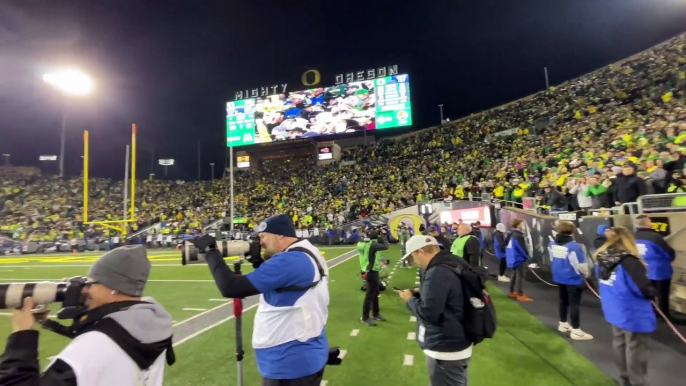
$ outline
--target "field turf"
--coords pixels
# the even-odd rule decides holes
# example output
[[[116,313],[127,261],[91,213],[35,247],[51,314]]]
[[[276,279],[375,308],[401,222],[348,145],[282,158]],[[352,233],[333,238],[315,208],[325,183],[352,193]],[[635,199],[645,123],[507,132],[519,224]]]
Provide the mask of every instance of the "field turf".
[[[356,256],[330,269],[330,300],[327,334],[330,344],[341,347],[345,354],[343,365],[327,367],[324,378],[328,386],[351,385],[428,385],[424,356],[414,340],[415,323],[410,321],[410,313],[390,288],[380,296],[381,312],[388,321],[376,327],[367,327],[359,322],[364,293],[360,291],[359,264]],[[550,330],[495,287],[491,287],[493,300],[497,308],[499,326],[495,337],[476,346],[469,370],[469,385],[546,386],[609,386],[615,384],[591,363],[575,351],[561,335]],[[221,304],[221,299],[207,268],[201,265],[180,267],[180,253],[169,250],[153,250],[149,253],[153,266],[146,292],[165,306],[177,324]],[[177,363],[167,370],[164,384],[169,386],[235,384],[236,372],[234,320],[230,319],[175,346]],[[0,258],[0,282],[53,280],[87,273],[89,265],[97,258],[97,254],[41,257]],[[243,318],[245,357],[243,362],[245,385],[260,385],[259,377],[250,345],[255,308],[245,310]],[[415,288],[417,270],[402,268],[397,265],[400,253],[397,246],[391,246],[390,251],[381,253],[385,259],[390,257],[392,274],[389,287]],[[44,331],[41,335],[40,348],[41,366],[47,365],[49,357],[57,354],[67,343],[66,339]],[[10,310],[0,310],[0,336],[5,337],[11,332]],[[324,248],[329,261],[353,249],[341,247]]]

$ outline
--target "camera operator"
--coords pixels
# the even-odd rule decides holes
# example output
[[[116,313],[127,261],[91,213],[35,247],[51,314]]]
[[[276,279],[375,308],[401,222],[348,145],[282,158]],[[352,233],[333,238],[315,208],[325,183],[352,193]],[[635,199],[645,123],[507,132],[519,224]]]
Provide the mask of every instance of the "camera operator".
[[[370,231],[367,237],[357,244],[357,248],[359,252],[362,275],[367,284],[363,306],[361,322],[372,327],[377,325],[374,321],[386,321],[380,314],[378,297],[380,293],[380,281],[379,272],[381,268],[381,262],[377,252],[389,249],[389,244],[386,235],[387,231],[383,228],[380,233],[375,230]],[[373,316],[370,319],[370,310]]]
[[[119,386],[162,385],[166,358],[169,364],[175,363],[172,347],[172,319],[169,313],[151,298],[141,297],[150,271],[150,265],[145,248],[137,245],[120,247],[101,256],[90,269],[86,283],[81,292],[85,299],[85,308],[75,319],[75,324],[68,328],[53,321],[47,321],[47,313],[41,314],[44,326],[73,339],[48,367],[43,374],[39,374],[38,351],[38,332],[33,329],[35,323],[33,299],[29,297],[23,300],[23,309],[12,311],[13,332],[8,338],[4,354],[0,358],[0,385],[50,385]],[[64,328],[58,331],[55,326]]]
[[[250,260],[256,269],[244,276],[235,275],[226,264],[212,236],[205,236],[192,240],[196,247],[206,253],[205,258],[215,281],[222,295],[227,298],[241,298],[261,294],[254,324],[252,342],[263,386],[318,386],[322,380],[325,366],[329,360],[329,351],[325,328],[328,316],[329,293],[328,288],[328,269],[324,258],[316,247],[306,240],[298,240],[294,225],[289,215],[281,214],[266,219],[258,228],[260,243],[264,252],[264,260],[256,253],[251,251]]]

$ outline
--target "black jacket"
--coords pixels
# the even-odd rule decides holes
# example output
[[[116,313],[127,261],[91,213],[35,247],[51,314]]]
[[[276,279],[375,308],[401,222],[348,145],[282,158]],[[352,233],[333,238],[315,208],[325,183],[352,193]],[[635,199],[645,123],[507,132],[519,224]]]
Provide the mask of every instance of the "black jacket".
[[[451,268],[465,263],[456,256],[446,251],[440,251],[431,261],[423,275],[420,287],[419,297],[411,298],[407,304],[407,308],[417,317],[420,330],[418,335],[420,348],[440,352],[458,352],[466,349],[472,345],[464,333],[464,301],[462,287],[459,276]],[[423,335],[421,329],[425,329]]]
[[[451,242],[442,234],[437,234],[439,235],[435,236],[434,237],[440,245],[441,249],[445,250],[449,250],[451,246]]]
[[[627,176],[622,175],[617,177],[615,181],[614,192],[613,190],[614,201],[618,201],[621,203],[627,203],[636,202],[638,197],[647,194],[647,187],[645,181],[634,174],[633,175]]]
[[[475,267],[480,265],[481,259],[481,247],[479,239],[471,233],[460,237],[470,237],[465,243],[462,258],[472,266]]]

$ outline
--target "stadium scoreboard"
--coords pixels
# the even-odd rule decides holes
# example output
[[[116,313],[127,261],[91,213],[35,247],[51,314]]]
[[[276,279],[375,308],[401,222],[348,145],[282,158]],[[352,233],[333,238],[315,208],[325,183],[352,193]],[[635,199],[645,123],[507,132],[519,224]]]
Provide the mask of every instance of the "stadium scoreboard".
[[[406,73],[373,79],[361,80],[324,87],[233,101],[226,103],[227,146],[233,147],[303,138],[368,131],[379,129],[387,129],[412,125],[412,116],[409,77]]]

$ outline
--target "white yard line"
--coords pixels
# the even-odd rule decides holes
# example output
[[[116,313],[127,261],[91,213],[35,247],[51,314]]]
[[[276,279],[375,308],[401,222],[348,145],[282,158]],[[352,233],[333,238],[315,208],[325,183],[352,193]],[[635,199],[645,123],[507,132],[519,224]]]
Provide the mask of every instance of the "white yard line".
[[[205,311],[208,309],[202,308],[184,308],[181,310],[186,311]]]
[[[355,329],[351,331],[350,335],[351,337],[355,337],[358,336],[358,335],[360,331],[359,329]]]
[[[229,317],[219,321],[196,332],[173,344],[173,347],[176,347],[181,344],[207,331],[224,323],[229,320],[234,318],[233,315]],[[259,304],[256,304],[244,309],[243,312],[245,312],[255,307]],[[190,318],[176,324],[178,325],[188,321]],[[198,314],[194,318],[199,316],[203,314]],[[204,313],[211,311],[209,310]],[[218,307],[225,306],[222,305]]]
[[[404,355],[404,360],[403,365],[408,366],[413,366],[414,362],[414,357],[411,355]]]
[[[416,340],[416,333],[414,332],[409,332],[407,336],[407,340],[411,340],[412,341]]]

